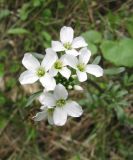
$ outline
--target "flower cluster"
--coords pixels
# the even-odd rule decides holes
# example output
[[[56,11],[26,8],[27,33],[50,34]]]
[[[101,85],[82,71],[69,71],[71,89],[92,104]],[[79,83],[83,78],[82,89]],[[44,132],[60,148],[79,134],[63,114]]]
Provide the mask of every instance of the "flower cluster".
[[[97,77],[103,76],[103,69],[98,65],[88,64],[91,54],[90,50],[87,49],[87,44],[81,36],[74,38],[74,32],[72,28],[65,26],[61,28],[60,35],[60,41],[52,41],[52,45],[51,48],[45,49],[46,53],[41,63],[36,57],[35,57],[30,53],[26,53],[23,58],[22,63],[27,70],[20,75],[19,80],[21,84],[31,84],[37,81],[41,81],[40,82],[44,88],[44,90],[40,96],[39,95],[39,100],[42,105],[41,110],[34,118],[35,121],[40,121],[47,118],[49,123],[54,125],[61,126],[65,124],[68,116],[75,117],[79,117],[82,115],[83,111],[80,105],[76,101],[69,100],[68,91],[70,89],[82,90],[82,87],[78,84],[87,80],[87,73],[91,74]]]

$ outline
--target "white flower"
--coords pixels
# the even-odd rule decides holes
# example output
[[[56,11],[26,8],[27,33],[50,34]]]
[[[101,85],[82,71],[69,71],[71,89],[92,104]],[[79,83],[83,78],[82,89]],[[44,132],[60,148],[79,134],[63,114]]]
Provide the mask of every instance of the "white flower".
[[[67,68],[65,63],[64,62],[64,56],[62,56],[59,60],[57,55],[55,52],[55,58],[56,56],[55,61],[53,65],[49,71],[49,72],[52,76],[56,76],[58,73],[58,72],[64,77],[67,79],[69,79],[70,75],[71,75],[71,71]]]
[[[72,28],[71,27],[67,27],[65,26],[61,28],[60,33],[60,41],[52,41],[52,48],[53,50],[58,52],[60,51],[64,51],[68,54],[75,56],[79,55],[79,52],[75,50],[78,48],[85,47],[87,46],[87,44],[84,39],[84,38],[80,36],[75,38],[72,36],[74,36],[74,32]]]
[[[99,77],[103,75],[103,70],[99,65],[91,64],[87,64],[90,58],[91,54],[91,52],[85,47],[86,48],[82,48],[79,52],[80,52],[79,58],[75,57],[71,55],[72,56],[68,55],[65,55],[65,60],[66,64],[67,64],[76,70],[77,75],[80,82],[86,81],[87,79],[87,73],[91,74],[97,77]]]
[[[35,117],[35,120],[38,121],[42,120],[43,119],[47,116],[49,111],[50,111],[53,118],[50,117],[51,121],[56,125],[58,126],[62,126],[66,123],[67,117],[68,116],[76,117],[80,117],[82,115],[83,111],[80,105],[74,101],[69,101],[67,100],[68,96],[68,93],[64,86],[62,84],[58,84],[55,88],[53,94],[48,92],[44,92],[40,97],[39,99],[43,106],[44,111],[43,112],[39,112]],[[45,107],[46,106],[48,107]]]
[[[54,62],[56,57],[55,53],[52,49],[48,48],[50,49],[46,49],[46,54],[42,62],[41,61],[41,65],[40,63],[32,54],[28,53],[25,54],[23,60],[22,59],[22,64],[24,65],[27,70],[22,73],[19,78],[20,83],[23,84],[31,84],[37,81],[38,80],[40,81],[43,86],[44,86],[46,90],[53,90],[55,88],[56,84],[55,80],[48,72],[49,68],[50,69]]]
[[[42,111],[37,113],[36,116],[33,117],[34,121],[39,121],[43,120],[48,119],[49,124],[53,125],[54,124],[53,117],[53,109],[52,109],[42,106],[41,109]]]

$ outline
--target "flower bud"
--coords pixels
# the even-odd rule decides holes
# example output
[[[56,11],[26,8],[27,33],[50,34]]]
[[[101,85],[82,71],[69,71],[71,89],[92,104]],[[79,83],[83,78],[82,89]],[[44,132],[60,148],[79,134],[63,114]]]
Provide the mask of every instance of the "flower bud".
[[[83,91],[83,88],[82,87],[78,85],[74,85],[74,89],[78,91]]]

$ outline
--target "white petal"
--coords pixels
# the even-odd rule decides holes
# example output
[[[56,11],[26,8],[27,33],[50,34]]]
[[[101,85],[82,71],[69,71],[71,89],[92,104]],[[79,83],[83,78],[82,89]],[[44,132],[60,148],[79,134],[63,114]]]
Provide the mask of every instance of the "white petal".
[[[57,75],[58,71],[59,70],[57,70],[53,67],[49,70],[49,74],[53,77]]]
[[[68,95],[68,93],[66,89],[62,84],[58,84],[58,86],[57,84],[54,91],[54,95],[57,100],[60,99],[67,99]]]
[[[73,39],[74,32],[72,28],[71,27],[67,27],[65,26],[61,28],[60,33],[60,39],[62,43],[67,43],[67,42],[71,43]]]
[[[47,73],[46,72],[45,76],[41,77],[40,80],[40,81],[47,91],[51,90],[55,90],[54,89],[56,85],[56,82],[54,78],[50,75]]]
[[[65,51],[66,53],[67,54],[75,56],[78,56],[80,53],[74,49],[70,49],[72,50],[67,50]]]
[[[80,105],[74,101],[70,101],[72,102],[68,102],[65,106],[66,107],[64,107],[68,115],[74,117],[80,117],[82,115],[83,111]]]
[[[38,77],[34,72],[30,71],[26,70],[28,71],[25,71],[20,75],[19,80],[21,84],[31,84],[35,82],[39,79]]]
[[[78,63],[78,59],[74,56],[70,55],[65,54],[67,55],[64,55],[64,62],[65,64],[70,66],[71,67],[75,69]]]
[[[56,107],[54,111],[53,116],[54,124],[58,126],[63,126],[66,122],[67,118],[67,114],[64,109],[63,107]]]
[[[63,64],[63,66],[66,66],[67,65],[65,61],[65,58],[66,54],[65,54],[61,56],[60,59],[60,60]]]
[[[43,106],[40,107],[41,110],[45,110],[47,107],[43,105]]]
[[[80,82],[83,82],[87,80],[87,76],[86,72],[83,72],[77,71],[77,75]]]
[[[30,53],[26,53],[23,58],[22,63],[25,67],[25,68],[29,70],[34,71],[38,68],[39,68],[40,64],[38,60],[31,54]]]
[[[84,39],[84,38],[80,36],[75,38],[74,39],[72,43],[72,47],[74,48],[78,48],[85,47],[87,46],[87,44]]]
[[[48,120],[49,124],[53,125],[54,123],[53,117],[53,113],[48,113]]]
[[[64,51],[65,49],[62,43],[58,41],[52,41],[52,49],[57,52]]]
[[[87,64],[90,58],[91,54],[91,53],[87,48],[83,48],[78,52],[82,53],[79,55],[79,62],[82,63]]]
[[[50,48],[49,48],[45,50],[46,52],[46,54],[41,64],[41,66],[45,68],[46,71],[49,70],[58,58],[57,53],[55,52]]]
[[[63,77],[64,76],[66,79],[70,79],[69,78],[71,74],[71,72],[67,67],[63,67],[62,70],[59,71]]]
[[[45,108],[46,109],[41,112],[38,112],[34,118],[33,116],[34,120],[35,121],[39,121],[43,120],[47,118],[47,109]]]
[[[53,94],[46,92],[44,93],[43,93],[39,96],[39,100],[42,105],[43,103],[43,105],[48,107],[49,108],[54,108],[52,107],[56,105],[55,96],[54,98]]]
[[[87,65],[86,69],[86,73],[87,72],[97,77],[101,77],[103,74],[103,70],[99,65],[89,64],[91,65]]]

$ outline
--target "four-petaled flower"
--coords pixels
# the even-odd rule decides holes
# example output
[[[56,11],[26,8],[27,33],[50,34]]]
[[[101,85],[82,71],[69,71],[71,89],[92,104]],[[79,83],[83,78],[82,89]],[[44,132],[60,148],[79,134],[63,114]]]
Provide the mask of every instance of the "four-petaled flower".
[[[46,55],[40,65],[40,63],[32,54],[28,53],[25,54],[23,60],[22,59],[22,64],[24,65],[27,70],[22,73],[19,78],[20,83],[23,84],[31,84],[39,80],[43,86],[44,86],[46,90],[52,90],[54,89],[56,85],[56,81],[55,80],[48,72],[49,68],[50,69],[54,62],[56,58],[55,52],[52,49],[48,48],[50,49],[46,49]]]
[[[43,109],[42,112],[37,113],[35,117],[34,118],[35,121],[39,121],[45,119],[47,117],[50,124],[54,124],[59,126],[63,126],[66,122],[67,118],[67,116],[78,117],[80,117],[82,115],[83,111],[80,105],[74,101],[69,101],[67,100],[68,96],[68,93],[66,89],[62,84],[58,84],[57,86],[56,84],[55,91],[54,89],[53,94],[48,92],[44,92],[39,98],[39,99],[43,106],[40,108]]]
[[[77,75],[80,82],[83,82],[87,80],[87,73],[91,74],[97,77],[99,77],[103,75],[103,70],[99,65],[91,64],[87,64],[90,58],[91,54],[91,52],[85,47],[86,48],[82,48],[79,52],[80,52],[79,57],[79,58],[76,57],[71,55],[70,57],[70,55],[66,55],[65,58],[65,60],[66,64],[67,64],[76,70]]]
[[[65,26],[61,28],[60,33],[60,41],[52,41],[52,49],[57,52],[64,51],[67,53],[65,54],[69,54],[75,56],[79,55],[80,51],[79,53],[76,49],[83,47],[86,47],[87,45],[87,44],[82,36],[81,36],[74,38],[74,31],[71,27],[67,27]]]
[[[58,72],[64,77],[67,79],[69,79],[70,75],[71,75],[71,71],[67,68],[65,63],[65,59],[64,55],[62,56],[60,56],[62,57],[58,59],[58,57],[56,53],[55,54],[55,58],[56,56],[55,61],[53,65],[49,71],[49,72],[52,76],[56,76],[58,73]]]

